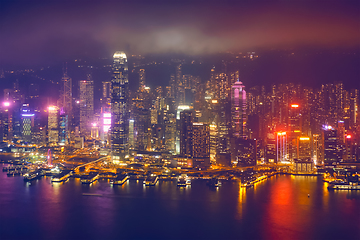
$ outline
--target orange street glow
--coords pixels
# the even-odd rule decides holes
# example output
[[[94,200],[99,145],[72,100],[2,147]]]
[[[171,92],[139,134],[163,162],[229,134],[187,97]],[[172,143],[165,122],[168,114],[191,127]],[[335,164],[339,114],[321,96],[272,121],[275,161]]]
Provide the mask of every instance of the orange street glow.
[[[294,108],[298,108],[300,106],[297,104],[291,104],[291,107]]]

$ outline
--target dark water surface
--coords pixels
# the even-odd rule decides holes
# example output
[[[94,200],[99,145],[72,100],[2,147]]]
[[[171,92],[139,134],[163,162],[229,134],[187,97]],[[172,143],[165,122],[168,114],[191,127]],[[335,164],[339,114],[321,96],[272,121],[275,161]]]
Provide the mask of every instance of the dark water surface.
[[[178,188],[175,182],[159,182],[155,187],[144,187],[142,183],[131,180],[121,186],[111,187],[107,181],[101,181],[91,185],[82,185],[78,179],[71,179],[64,184],[51,183],[49,177],[34,181],[30,184],[24,182],[22,177],[7,177],[6,172],[0,172],[0,239],[360,239],[360,191],[328,191],[320,177],[298,176],[275,176],[258,184],[253,188],[245,190],[236,182],[224,182],[218,190],[209,188],[204,180],[192,180],[192,186],[185,189]],[[100,195],[85,195],[90,193]],[[0,164],[0,169],[5,165]]]

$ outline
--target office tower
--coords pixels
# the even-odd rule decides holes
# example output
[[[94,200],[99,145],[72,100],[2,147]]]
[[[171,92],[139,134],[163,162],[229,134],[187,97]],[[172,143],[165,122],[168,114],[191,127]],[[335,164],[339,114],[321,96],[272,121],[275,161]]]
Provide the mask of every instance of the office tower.
[[[230,98],[220,99],[218,105],[218,112],[219,110],[218,117],[217,127],[218,135],[218,139],[217,144],[218,142],[216,157],[217,155],[217,160],[216,158],[217,163],[228,166],[231,165],[231,158],[230,160],[231,155],[230,151],[231,147],[231,127],[232,129],[231,122],[231,103]]]
[[[303,160],[307,160],[311,159],[311,144],[310,137],[304,136],[302,136],[298,138],[299,147],[298,152],[298,157],[296,158]]]
[[[50,146],[54,146],[58,145],[59,137],[58,121],[59,109],[57,106],[49,106],[48,109],[48,142]]]
[[[138,150],[142,151],[147,150],[148,146],[148,133],[150,132],[151,128],[150,129],[151,123],[151,117],[150,110],[148,109],[141,108],[137,108],[134,115],[135,125],[134,136],[135,134],[135,148]]]
[[[267,136],[266,140],[265,153],[265,162],[268,163],[276,163],[277,161],[277,136],[273,133],[268,133]]]
[[[205,123],[201,123],[196,122],[192,123],[192,150],[193,166],[206,166],[210,164],[210,132],[209,125]]]
[[[145,80],[146,80],[145,69],[139,69],[138,74],[139,72],[139,89],[140,89],[144,88],[146,83]]]
[[[111,90],[111,117],[112,115],[111,124],[111,143],[112,159],[114,163],[119,163],[125,161],[125,158],[128,153],[128,120],[128,63],[126,54],[122,51],[117,51],[113,56],[113,74],[111,82],[112,87]]]
[[[175,140],[176,138],[176,118],[175,113],[169,112],[170,111],[165,111],[164,115],[165,121],[164,120],[165,128],[165,150],[173,154],[175,154],[176,150]]]
[[[354,139],[352,135],[353,134],[346,134],[345,138],[345,142],[344,151],[343,160],[346,162],[356,162],[356,149],[357,145],[355,144]]]
[[[192,157],[193,155],[193,148],[192,144],[193,138],[193,111],[189,110],[185,110],[181,112],[180,113],[180,134],[179,138],[180,142],[180,155],[184,157]]]
[[[324,138],[324,163],[325,167],[332,167],[336,166],[339,162],[338,141],[338,139],[337,130],[332,127],[327,125],[328,126],[324,126],[323,130]]]
[[[178,105],[182,105],[185,104],[185,94],[183,80],[182,76],[181,71],[182,64],[178,64],[176,67],[175,71],[176,83],[176,90],[175,94]]]
[[[79,102],[80,108],[80,132],[82,136],[89,136],[94,113],[94,90],[93,81],[91,80],[82,80],[79,82],[80,86],[80,104]]]
[[[129,121],[129,149],[134,149],[135,144],[134,139],[134,121],[135,120],[131,119]]]
[[[65,146],[69,144],[70,137],[69,134],[69,115],[67,114],[61,109],[60,111],[59,122],[59,145],[61,146]]]
[[[66,68],[63,74],[62,80],[63,84],[63,89],[62,93],[61,106],[63,109],[64,114],[68,116],[68,126],[72,126],[73,122],[73,108],[72,101],[73,103],[72,86],[72,80],[67,74],[67,68]],[[69,129],[67,129],[68,133],[66,133],[68,136],[69,138],[70,127],[66,127]]]
[[[31,141],[32,128],[34,125],[34,115],[36,114],[31,113],[30,109],[29,104],[23,104],[21,110],[21,118],[22,122],[21,125],[21,133],[23,141],[30,143]]]
[[[211,124],[209,125],[210,131],[210,161],[212,162],[216,162],[217,153],[218,143],[218,128],[216,124]]]
[[[256,156],[257,149],[256,144],[256,140],[240,138],[236,138],[235,141],[236,145],[235,160],[237,161],[237,165],[241,167],[251,166],[255,166],[257,157]]]
[[[246,111],[246,94],[245,87],[239,80],[232,85],[231,94],[231,114],[232,132],[232,136],[235,137],[241,137],[246,136],[246,118],[247,120]]]
[[[360,107],[359,104],[359,90],[357,89],[352,89],[350,93],[350,124],[349,124],[351,129],[355,129],[355,128],[357,124],[357,118],[359,109],[358,108]]]
[[[13,102],[8,101],[4,101],[2,105],[2,120],[1,118],[2,126],[2,141],[10,141],[12,140],[13,130],[13,119],[12,106]]]
[[[277,159],[277,163],[286,162],[290,161],[289,160],[288,155],[288,137],[286,132],[278,132],[276,135],[276,145],[277,151],[276,149]]]
[[[110,113],[111,99],[111,82],[109,81],[105,81],[103,82],[102,83],[102,93],[101,104],[102,112],[106,112],[108,109]]]
[[[288,124],[289,134],[288,138],[289,144],[289,156],[290,160],[292,160],[298,158],[299,153],[298,152],[298,141],[301,134],[301,128],[300,130],[301,122],[301,117],[300,108],[299,104],[291,104],[290,106],[288,115],[289,119]]]
[[[166,97],[176,98],[176,79],[174,74],[171,74],[170,77],[169,85],[170,89],[170,93],[169,96]]]
[[[322,151],[323,145],[321,137],[321,134],[313,134],[313,154],[312,152],[313,159],[316,165],[324,164],[323,163],[323,149]]]

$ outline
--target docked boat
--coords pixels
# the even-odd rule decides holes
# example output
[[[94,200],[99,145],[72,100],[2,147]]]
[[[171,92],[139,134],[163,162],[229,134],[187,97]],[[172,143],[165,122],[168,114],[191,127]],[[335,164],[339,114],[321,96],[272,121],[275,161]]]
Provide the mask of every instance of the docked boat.
[[[94,172],[92,173],[91,173],[88,175],[82,177],[81,182],[83,184],[90,184],[97,180],[99,176],[99,173]]]
[[[329,190],[360,190],[360,185],[357,183],[352,183],[346,184],[348,183],[342,184],[337,184],[331,183],[333,184],[329,184],[328,189]]]
[[[208,182],[208,185],[211,187],[217,187],[221,186],[221,183],[217,177],[215,177],[211,178]]]
[[[127,176],[129,175],[123,174],[116,177],[116,178],[110,181],[110,184],[115,185],[122,185],[131,177]]]
[[[24,181],[31,181],[41,177],[43,175],[42,170],[34,170],[36,171],[29,172],[25,174],[24,175]]]
[[[191,179],[185,174],[181,174],[183,175],[180,175],[177,181],[177,186],[180,187],[185,187],[189,185],[191,185]]]
[[[250,188],[254,186],[254,183],[251,181],[247,181],[243,183],[241,183],[241,187],[246,188]]]
[[[153,174],[149,175],[151,176],[146,177],[146,178],[143,183],[147,186],[152,186],[156,185],[156,184],[158,180],[158,176]]]

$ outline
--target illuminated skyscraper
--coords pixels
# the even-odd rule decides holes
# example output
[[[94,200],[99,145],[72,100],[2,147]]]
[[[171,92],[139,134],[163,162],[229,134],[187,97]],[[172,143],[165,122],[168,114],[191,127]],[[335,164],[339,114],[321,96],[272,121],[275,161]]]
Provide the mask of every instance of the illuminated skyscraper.
[[[23,104],[21,110],[21,128],[22,138],[24,141],[29,143],[31,140],[31,133],[32,127],[34,124],[34,114],[30,112],[29,104]]]
[[[59,109],[57,106],[49,106],[48,109],[48,140],[49,144],[54,146],[58,145],[59,137],[58,121]]]
[[[299,141],[298,139],[299,145],[299,151],[298,149],[299,154],[298,159],[304,160],[308,160],[311,159],[311,143],[310,138],[306,136],[299,137]]]
[[[80,132],[82,136],[89,136],[94,113],[94,90],[93,81],[91,80],[81,80],[80,83]]]
[[[102,82],[102,95],[101,102],[102,106],[100,106],[104,109],[101,110],[104,112],[105,110],[104,108],[109,108],[110,110],[111,100],[111,82],[109,81],[106,81]]]
[[[180,154],[185,157],[192,157],[193,155],[193,148],[192,144],[193,138],[193,111],[189,110],[186,110],[181,112],[180,113]]]
[[[73,113],[72,102],[73,101],[72,97],[72,80],[67,74],[67,68],[64,72],[62,79],[63,85],[62,103],[62,108],[66,115],[68,115],[69,123],[71,123],[73,117]]]
[[[205,123],[201,123],[195,122],[192,125],[192,150],[193,166],[208,166],[210,163],[210,132],[209,125]]]
[[[336,166],[339,162],[338,141],[338,137],[337,130],[336,130],[330,126],[324,126],[323,132],[324,136],[324,163],[326,167],[332,167]]]
[[[139,69],[139,88],[141,89],[145,87],[145,81],[146,77],[145,73],[145,69]]]
[[[352,89],[350,93],[350,128],[354,129],[356,127],[357,123],[357,118],[359,109],[359,90],[357,89]]]
[[[277,136],[276,143],[277,163],[283,162],[287,162],[289,161],[288,154],[288,146],[287,133],[285,132],[278,132],[276,136]]]
[[[13,131],[13,127],[12,123],[13,119],[12,108],[12,102],[8,101],[4,101],[2,105],[2,117],[1,121],[2,125],[2,141],[11,141],[12,139]]]
[[[288,124],[289,134],[288,138],[289,144],[289,159],[292,160],[298,158],[299,152],[298,153],[299,138],[301,134],[301,130],[300,126],[301,120],[300,108],[299,104],[291,104],[289,110],[289,115]]]
[[[181,72],[182,68],[182,64],[178,64],[176,67],[176,76],[175,74],[176,80],[176,92],[175,92],[178,105],[180,105],[184,104],[185,98],[185,94],[182,74]]]
[[[246,113],[246,94],[245,87],[239,80],[233,84],[231,91],[231,111],[232,135],[235,137],[242,137],[246,135],[246,122],[247,118]]]
[[[114,163],[120,163],[120,161],[125,161],[125,156],[127,155],[128,147],[128,82],[128,65],[127,58],[126,54],[122,51],[117,51],[113,56],[113,76],[111,82],[111,114],[112,118],[111,123],[111,141],[112,159]]]

